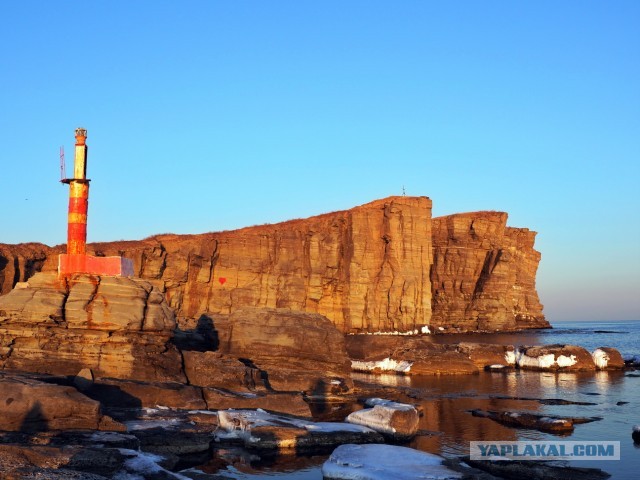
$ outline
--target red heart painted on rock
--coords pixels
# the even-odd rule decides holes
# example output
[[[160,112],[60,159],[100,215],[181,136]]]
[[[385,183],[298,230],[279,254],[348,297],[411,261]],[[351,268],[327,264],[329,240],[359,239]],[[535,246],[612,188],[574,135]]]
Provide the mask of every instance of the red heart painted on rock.
[[[220,284],[223,285],[224,285],[225,281],[226,283],[226,278],[222,277],[220,277],[219,280]]]

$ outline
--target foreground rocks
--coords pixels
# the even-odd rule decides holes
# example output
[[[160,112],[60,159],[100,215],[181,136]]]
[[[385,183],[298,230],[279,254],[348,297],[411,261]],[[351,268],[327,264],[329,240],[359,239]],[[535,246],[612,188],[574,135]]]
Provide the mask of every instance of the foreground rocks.
[[[108,416],[102,414],[99,402],[92,400],[71,387],[49,384],[25,376],[15,375],[7,375],[0,373],[0,430],[9,431],[32,432],[52,430],[82,429],[123,431],[125,427]]]
[[[561,480],[603,480],[612,476],[601,469],[551,465],[547,462],[517,461],[483,461],[471,460],[467,456],[463,460],[466,464],[476,469],[486,472],[499,478],[517,479],[540,480],[556,479]]]

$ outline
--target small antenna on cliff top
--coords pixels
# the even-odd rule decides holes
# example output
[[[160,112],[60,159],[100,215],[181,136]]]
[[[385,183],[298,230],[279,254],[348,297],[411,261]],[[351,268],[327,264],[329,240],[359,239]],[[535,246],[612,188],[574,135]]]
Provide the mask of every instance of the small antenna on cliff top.
[[[60,181],[62,182],[66,177],[66,170],[65,163],[64,148],[62,145],[60,148],[60,171],[61,177]]]
[[[403,184],[402,189],[402,195],[405,196],[406,196],[405,186]]]

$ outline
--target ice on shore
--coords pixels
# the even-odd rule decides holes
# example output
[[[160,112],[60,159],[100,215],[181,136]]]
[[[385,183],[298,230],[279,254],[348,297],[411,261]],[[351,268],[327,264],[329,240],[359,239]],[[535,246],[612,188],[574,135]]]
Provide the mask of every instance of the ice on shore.
[[[419,414],[415,407],[411,405],[378,398],[370,398],[365,401],[365,405],[372,407],[353,412],[346,417],[346,421],[358,425],[364,426],[383,434],[399,438],[409,438],[415,436],[418,429],[419,419]]]
[[[410,371],[413,364],[413,362],[404,361],[404,360],[397,361],[390,358],[386,358],[378,361],[366,361],[352,360],[352,370],[356,371],[367,372],[376,370],[400,373],[406,373]]]
[[[158,476],[162,476],[162,478],[180,480],[190,480],[189,477],[168,471],[158,464],[165,458],[155,454],[127,449],[119,449],[120,453],[129,458],[124,463],[124,468],[118,472],[113,476],[113,480],[136,480],[148,478],[149,475]]]
[[[577,359],[576,355],[564,356],[566,355],[560,355],[556,358],[555,353],[550,353],[534,357],[529,356],[526,354],[526,350],[518,348],[515,352],[515,363],[521,368],[543,369],[547,369],[556,364],[560,367],[566,367],[574,365],[577,363]],[[509,352],[505,356],[506,360]]]
[[[442,465],[443,459],[439,456],[404,447],[380,444],[356,445],[348,444],[337,447],[322,467],[322,472],[324,480],[389,480],[460,479],[462,475]]]
[[[604,351],[599,348],[592,353],[592,357],[595,364],[598,369],[605,369],[608,365],[610,358],[608,354]]]

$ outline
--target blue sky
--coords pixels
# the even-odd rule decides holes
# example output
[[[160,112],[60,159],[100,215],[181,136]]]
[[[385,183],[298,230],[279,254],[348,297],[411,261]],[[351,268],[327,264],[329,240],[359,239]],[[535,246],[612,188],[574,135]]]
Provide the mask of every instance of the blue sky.
[[[59,184],[59,146],[66,146],[68,168],[72,161],[73,131],[78,125],[88,129],[90,196],[89,241],[136,239],[163,232],[198,233],[279,221],[347,208],[393,194],[426,195],[434,201],[434,215],[486,209],[508,211],[511,225],[539,231],[536,245],[543,255],[537,287],[549,320],[640,319],[640,3],[635,1],[490,2],[368,1],[199,1],[72,2],[28,1],[0,3],[0,150],[3,196],[1,243],[40,241],[51,245],[65,242],[67,189]]]

